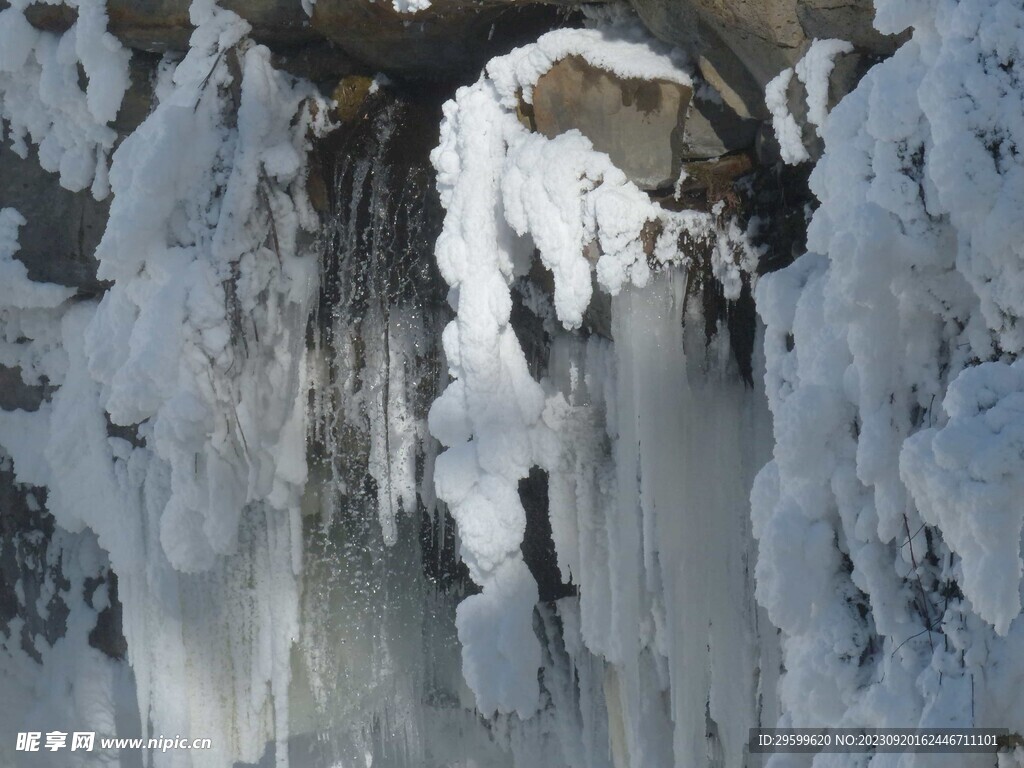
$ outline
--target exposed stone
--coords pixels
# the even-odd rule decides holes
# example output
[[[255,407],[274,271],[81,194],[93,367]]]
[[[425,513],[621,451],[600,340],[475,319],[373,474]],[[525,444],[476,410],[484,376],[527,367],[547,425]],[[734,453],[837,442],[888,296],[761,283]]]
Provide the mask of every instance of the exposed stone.
[[[806,38],[810,40],[836,38],[848,40],[861,50],[870,53],[884,55],[891,53],[896,45],[900,44],[907,38],[903,36],[889,36],[881,34],[873,26],[874,8],[872,3],[861,0],[799,0],[797,14]]]
[[[342,79],[334,89],[332,97],[336,104],[333,112],[335,117],[342,122],[350,122],[356,119],[364,109],[365,102],[370,93],[373,80],[369,77],[354,75]]]
[[[190,0],[107,0],[108,28],[122,43],[136,49],[154,52],[186,49],[192,30],[189,15]],[[281,0],[221,0],[219,5],[240,15],[252,25],[252,38],[270,45],[292,45],[313,40],[318,37],[311,29],[309,21],[299,2],[288,2]],[[50,31],[61,32],[69,28],[75,21],[77,11],[67,6],[37,2],[26,8],[26,15],[31,23],[38,28]]]
[[[93,600],[96,589],[105,584],[107,588],[107,605],[98,613],[95,625],[88,635],[89,646],[98,649],[112,659],[126,659],[128,648],[123,632],[123,611],[118,594],[118,582],[116,574],[113,570],[108,570],[103,579],[89,579],[86,583],[86,599],[90,607],[95,607]]]
[[[763,97],[765,85],[780,71],[795,64],[813,39],[837,38],[849,41],[859,50],[882,55],[891,53],[902,42],[900,38],[882,35],[872,28],[873,8],[870,0],[695,0],[630,0],[645,24],[655,36],[695,52],[701,73],[721,94],[726,103],[742,117],[768,118]]]
[[[276,45],[271,49],[273,66],[297,77],[305,78],[318,85],[325,92],[339,79],[357,72],[371,73],[332,41],[318,39],[310,42],[290,46]]]
[[[671,185],[677,177],[681,160],[678,149],[683,145],[685,118],[692,94],[691,87],[664,80],[624,79],[592,66],[580,57],[569,57],[558,62],[539,79],[534,89],[532,117],[537,130],[550,138],[575,128],[590,139],[596,149],[609,155],[613,163],[641,188],[654,189]]]
[[[829,80],[829,95],[827,105],[829,112],[833,109],[843,97],[852,91],[871,67],[883,59],[884,55],[856,51],[851,53],[838,55],[834,60],[834,65]]]
[[[220,5],[239,14],[252,25],[252,38],[289,58],[299,58],[297,65],[288,65],[288,70],[317,81],[358,71],[380,71],[400,77],[442,79],[473,77],[488,59],[533,40],[565,19],[565,14],[554,6],[571,4],[566,0],[435,0],[427,9],[414,13],[398,13],[389,0],[319,0],[310,19],[298,0],[221,0]],[[107,0],[109,30],[124,44],[135,49],[156,52],[186,49],[192,32],[188,11],[192,0]],[[73,25],[77,12],[67,6],[36,2],[25,11],[34,27],[59,33]],[[0,10],[8,5],[0,0]]]
[[[738,4],[738,0],[724,0],[718,8],[703,0],[632,0],[633,6],[649,30],[659,38],[694,52],[702,75],[719,91],[727,104],[742,117],[764,118],[768,116],[763,100],[763,87],[774,74],[795,62],[802,40],[798,25],[777,25],[786,42],[767,40],[759,35],[768,31],[757,28],[753,19],[739,18],[730,6]],[[767,7],[757,17],[771,16]],[[792,5],[795,23],[795,0],[789,0]]]
[[[693,190],[709,190],[715,198],[720,199],[722,191],[731,187],[738,179],[752,171],[755,165],[753,156],[749,153],[743,152],[709,160],[686,163],[684,167],[687,175],[679,187],[683,193]]]
[[[852,90],[871,66],[877,61],[879,57],[857,52],[837,55],[828,81],[827,111],[831,111],[845,95]],[[824,143],[819,135],[817,127],[808,121],[807,91],[805,85],[796,77],[792,77],[787,88],[787,108],[801,130],[801,139],[811,161],[816,161],[824,150]],[[766,165],[781,160],[781,152],[770,123],[765,123],[757,141],[758,156]]]
[[[117,115],[112,125],[120,137],[125,137],[141,124],[153,109],[155,76],[160,60],[160,56],[139,51],[133,53],[130,63],[130,85],[124,96]]]
[[[755,151],[758,162],[765,166],[774,166],[783,162],[780,147],[772,126],[771,122],[765,122],[760,124],[755,140]]]
[[[475,1],[471,0],[435,0],[427,9],[414,13],[398,13],[387,0],[372,3],[368,0],[318,0],[314,8],[311,28],[333,42],[369,68],[404,78],[436,79],[473,77],[489,59],[518,45],[530,42],[559,22],[559,15],[555,9],[529,3],[513,3],[506,0]]]
[[[0,207],[14,207],[28,220],[19,231],[20,250],[14,256],[25,264],[31,279],[76,287],[83,293],[98,293],[103,287],[96,279],[97,264],[93,255],[104,230],[110,202],[96,202],[87,191],[72,193],[60,187],[58,177],[43,170],[33,152],[27,159],[19,158],[5,143],[0,148]]]
[[[7,410],[19,410],[36,411],[46,397],[45,387],[26,385],[22,379],[20,369],[0,365],[0,409]]]
[[[19,158],[6,142],[0,142],[0,207],[14,207],[28,220],[19,231],[19,250],[15,256],[25,264],[31,279],[71,286],[86,294],[96,294],[104,289],[96,277],[97,265],[93,255],[104,231],[109,209],[109,201],[96,201],[88,191],[73,193],[60,187],[58,176],[41,169],[33,147],[28,159]],[[141,53],[133,56],[130,73],[132,81],[113,126],[122,137],[132,131],[149,113],[152,101],[152,77],[158,58]]]
[[[693,99],[686,117],[679,154],[684,160],[713,158],[738,150],[753,146],[759,123],[755,120],[742,118],[722,102],[703,98],[698,96]]]
[[[41,508],[46,493],[31,490],[17,483],[9,465],[0,464],[0,547],[0,636],[8,636],[13,620],[20,620],[20,644],[22,651],[41,661],[37,643],[42,641],[51,646],[65,633],[68,610],[60,590],[67,588],[59,565],[46,557],[54,526],[52,517]]]

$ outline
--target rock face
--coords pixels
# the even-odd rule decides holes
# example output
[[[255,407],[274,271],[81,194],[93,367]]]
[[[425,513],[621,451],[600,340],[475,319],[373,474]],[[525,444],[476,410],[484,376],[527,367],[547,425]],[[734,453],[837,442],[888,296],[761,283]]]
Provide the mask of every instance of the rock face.
[[[524,105],[531,127],[550,138],[572,129],[578,130],[590,139],[595,148],[608,154],[616,166],[641,188],[651,190],[673,186],[684,162],[716,157],[753,146],[758,121],[741,118],[726,105],[711,98],[696,97],[691,87],[668,81],[624,79],[594,66],[580,57],[572,56],[559,61],[539,79],[534,89],[532,106]]]
[[[591,140],[595,148],[608,154],[615,165],[641,188],[654,189],[672,184],[679,174],[680,158],[673,145],[679,145],[692,92],[690,87],[663,80],[647,81],[621,78],[592,66],[580,57],[572,56],[558,62],[538,80],[533,93],[533,116],[536,129],[547,137],[552,138],[571,129],[577,129]]]
[[[186,49],[192,29],[189,19],[190,0],[107,0],[108,29],[125,44],[135,49],[156,52]],[[318,37],[310,28],[309,20],[299,2],[283,2],[279,0],[221,0],[220,6],[238,13],[253,26],[253,38],[275,45],[290,45],[313,41]],[[76,12],[67,6],[39,2],[28,7],[25,14],[36,27],[52,31],[63,31],[74,23]]]
[[[539,4],[507,2],[503,0],[476,2],[472,0],[435,0],[427,9],[413,13],[398,13],[388,0],[319,0],[313,8],[312,31],[331,41],[367,67],[393,75],[414,79],[474,78],[481,67],[492,57],[508,50],[516,45],[531,42],[554,25],[558,16],[552,9]]]
[[[46,396],[44,387],[26,385],[22,379],[20,369],[0,365],[0,409],[11,410],[20,409],[28,411],[37,411]]]
[[[246,19],[252,25],[252,38],[279,53],[307,59],[310,49],[317,50],[316,60],[302,60],[288,70],[313,79],[339,77],[360,69],[371,74],[379,70],[394,76],[418,79],[472,79],[489,58],[531,41],[558,23],[560,15],[553,7],[566,3],[504,0],[435,0],[427,9],[414,13],[398,13],[389,0],[322,0],[314,5],[312,19],[305,13],[299,0],[221,0],[219,4]],[[186,49],[192,30],[188,13],[191,0],[107,0],[109,30],[124,44],[136,50],[159,52]],[[27,8],[26,15],[36,28],[63,32],[74,23],[76,11],[66,6],[37,2]],[[0,11],[8,4],[0,0]]]
[[[5,143],[0,148],[0,207],[14,207],[28,220],[19,233],[20,249],[15,256],[26,265],[30,279],[76,287],[83,293],[98,293],[102,288],[96,277],[97,264],[92,256],[105,228],[109,203],[95,201],[88,192],[72,193],[60,187],[57,176],[44,171],[33,154],[23,161]]]
[[[698,93],[692,101],[688,110],[679,153],[685,160],[696,160],[716,157],[753,146],[759,123],[755,120],[741,117],[721,100],[703,97]]]
[[[313,79],[337,78],[359,70],[368,74],[378,71],[409,79],[472,79],[490,57],[532,40],[564,19],[558,6],[572,5],[566,0],[435,0],[428,8],[414,13],[398,13],[389,0],[318,0],[309,19],[298,0],[222,0],[221,5],[243,16],[253,27],[252,38],[297,61],[290,70]],[[872,0],[629,0],[645,25],[660,39],[695,52],[701,73],[722,95],[727,105],[743,118],[768,118],[763,99],[764,85],[781,70],[794,64],[813,39],[840,38],[852,42],[861,53],[880,55],[891,54],[899,41],[874,31]],[[191,32],[188,11],[191,0],[107,0],[110,31],[133,49],[159,52],[185,49]],[[65,6],[38,2],[28,7],[27,17],[39,28],[62,31],[74,23],[75,11]]]
[[[840,38],[851,42],[860,50],[875,54],[888,54],[895,50],[900,40],[880,34],[872,28],[873,8],[870,0],[631,0],[633,7],[653,34],[665,41],[681,45],[695,52],[702,75],[719,90],[728,105],[741,115],[764,119],[768,116],[764,103],[764,86],[779,72],[797,61],[814,38]]]
[[[23,159],[14,153],[7,142],[0,142],[0,208],[13,207],[28,221],[19,231],[19,250],[14,257],[25,263],[30,279],[75,287],[83,294],[98,294],[104,287],[96,278],[97,265],[93,255],[105,229],[110,201],[96,201],[88,191],[73,193],[60,186],[58,176],[42,169],[33,149],[28,158]],[[152,80],[158,61],[157,57],[136,52],[131,61],[131,82],[113,126],[120,136],[126,136],[143,121],[150,110],[152,98]]]

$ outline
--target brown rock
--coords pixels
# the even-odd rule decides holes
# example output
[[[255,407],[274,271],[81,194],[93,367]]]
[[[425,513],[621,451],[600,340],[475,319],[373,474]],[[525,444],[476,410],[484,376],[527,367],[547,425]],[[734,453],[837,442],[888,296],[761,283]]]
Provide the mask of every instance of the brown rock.
[[[108,28],[123,44],[136,49],[157,52],[186,49],[193,29],[189,19],[190,0],[107,0]],[[318,38],[311,30],[309,20],[298,1],[274,0],[221,0],[220,5],[224,8],[235,12],[251,24],[253,39],[273,46],[294,44],[313,41]],[[73,24],[77,15],[75,10],[67,6],[36,2],[26,8],[26,17],[37,28],[55,32],[63,32]]]
[[[692,95],[691,87],[663,80],[624,79],[594,67],[580,57],[569,57],[557,63],[537,81],[533,95],[533,120],[537,130],[550,138],[575,128],[590,139],[596,149],[607,153],[614,164],[642,189],[655,189],[672,184],[677,177],[681,161],[677,148],[681,145],[686,114]]]
[[[0,146],[0,208],[13,207],[23,215],[28,222],[19,231],[20,250],[14,256],[24,263],[32,280],[57,283],[78,288],[81,292],[89,294],[102,292],[102,285],[96,278],[97,263],[93,254],[105,228],[109,202],[98,202],[86,191],[72,193],[60,187],[58,176],[47,172],[40,167],[34,152],[26,159],[19,158],[5,143]]]
[[[878,55],[890,55],[901,42],[900,38],[881,35],[872,28],[873,9],[871,0],[631,0],[632,5],[648,28],[658,38],[694,51],[702,74],[721,94],[726,103],[740,116],[764,119],[768,117],[764,101],[764,87],[780,71],[796,63],[814,38],[837,38],[849,41],[859,50]]]

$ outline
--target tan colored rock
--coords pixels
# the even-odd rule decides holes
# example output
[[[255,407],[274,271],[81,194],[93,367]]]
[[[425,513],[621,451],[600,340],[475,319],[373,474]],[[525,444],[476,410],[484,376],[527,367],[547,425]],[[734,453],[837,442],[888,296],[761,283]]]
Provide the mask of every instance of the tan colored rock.
[[[624,79],[592,66],[580,57],[569,57],[557,63],[537,81],[533,94],[533,120],[537,130],[550,138],[575,128],[590,139],[596,149],[609,155],[613,163],[641,188],[652,189],[671,185],[677,176],[681,162],[676,149],[680,144],[686,114],[692,95],[691,87],[663,80]]]
[[[336,105],[333,111],[335,118],[346,123],[355,120],[363,110],[367,98],[370,94],[373,79],[365,76],[354,75],[343,78],[337,85],[332,93],[332,98]]]
[[[186,49],[192,30],[189,15],[190,0],[107,0],[108,29],[125,44],[136,49],[157,52]],[[313,41],[317,38],[300,3],[287,0],[221,0],[220,6],[238,14],[252,25],[253,39],[276,46],[291,45]],[[77,11],[67,6],[35,2],[26,9],[26,17],[37,28],[53,31],[64,31],[74,23]]]
[[[902,42],[899,38],[880,35],[872,26],[873,10],[871,0],[630,0],[647,28],[657,37],[695,52],[701,73],[721,94],[726,103],[741,116],[765,119],[768,115],[764,102],[764,87],[780,71],[795,64],[814,38],[838,38],[851,42],[858,50],[878,55],[890,54]]]
[[[684,160],[695,160],[713,158],[753,146],[759,125],[758,121],[741,117],[722,101],[718,101],[697,96],[691,102],[686,118],[681,144],[677,150]]]

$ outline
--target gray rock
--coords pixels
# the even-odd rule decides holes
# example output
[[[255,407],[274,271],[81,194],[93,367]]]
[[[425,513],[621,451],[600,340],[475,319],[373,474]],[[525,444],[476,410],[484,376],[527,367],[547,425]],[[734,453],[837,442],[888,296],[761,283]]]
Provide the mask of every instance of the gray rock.
[[[6,142],[0,142],[0,208],[14,208],[28,220],[18,233],[19,250],[14,256],[27,266],[31,280],[77,288],[82,294],[96,294],[104,289],[96,279],[95,251],[106,224],[111,201],[95,201],[86,189],[76,194],[61,187],[57,175],[41,169],[33,146],[28,160],[17,157]],[[151,111],[153,100],[153,77],[160,57],[136,51],[131,60],[131,82],[113,126],[120,136],[125,136],[136,128]]]
[[[88,191],[73,193],[60,187],[58,176],[41,169],[33,147],[27,160],[18,157],[5,142],[0,147],[0,207],[14,207],[28,220],[19,232],[20,251],[15,256],[26,265],[30,279],[76,287],[83,294],[95,294],[103,291],[103,286],[96,278],[97,265],[93,255],[105,228],[110,201],[96,201]],[[132,57],[131,76],[132,82],[113,126],[122,137],[133,130],[149,113],[152,100],[152,76],[158,58],[138,53]]]
[[[553,6],[570,4],[570,0],[435,0],[429,8],[416,13],[398,13],[389,0],[319,0],[310,19],[297,0],[221,0],[221,6],[239,14],[252,25],[251,38],[272,48],[288,71],[319,81],[334,79],[356,72],[373,73],[377,71],[400,77],[423,79],[471,78],[492,57],[533,40],[562,21],[564,14]],[[159,53],[186,50],[192,29],[188,13],[191,0],[107,0],[110,32],[132,49]],[[36,2],[25,11],[30,21],[40,29],[61,32],[73,24],[77,12],[65,6]],[[0,0],[0,10],[7,4]]]
[[[0,365],[0,410],[17,410],[36,411],[47,396],[46,387],[26,385],[22,379],[20,369]]]
[[[632,0],[632,5],[644,23],[656,37],[695,52],[702,76],[720,92],[727,105],[742,117],[764,118],[768,116],[763,97],[764,85],[778,72],[796,61],[803,38],[793,8],[791,23],[786,23],[784,9],[774,0],[765,0],[745,6],[746,15],[737,12],[736,5],[748,5],[737,0],[713,3],[708,0]],[[755,18],[774,20],[770,23],[757,22]]]
[[[53,518],[40,506],[45,500],[45,492],[32,490],[17,483],[9,465],[0,464],[0,552],[0,634],[10,635],[12,620],[20,619],[20,645],[22,650],[37,660],[41,660],[35,644],[42,641],[51,646],[65,634],[68,610],[64,594],[52,588],[64,589],[59,560],[53,566],[46,556],[53,530]]]
[[[28,222],[19,231],[20,250],[14,255],[25,264],[31,279],[76,287],[81,293],[92,294],[102,291],[102,285],[96,278],[97,263],[94,259],[94,253],[105,227],[110,203],[95,201],[87,191],[72,193],[60,187],[58,177],[42,170],[33,151],[27,159],[20,158],[5,144],[0,147],[0,207],[13,207],[23,215]]]
[[[616,166],[641,188],[654,189],[671,185],[678,176],[681,163],[679,150],[684,140],[684,124],[692,93],[690,87],[662,80],[623,79],[592,66],[580,57],[569,57],[560,61],[538,80],[533,93],[533,121],[537,130],[550,138],[576,128],[590,139],[596,149],[607,153]]]
[[[881,34],[873,27],[874,9],[872,2],[861,0],[800,0],[797,9],[797,14],[806,38],[810,40],[836,38],[848,40],[861,50],[872,54],[887,55],[906,39],[909,35],[891,36]]]
[[[742,118],[723,102],[704,98],[697,96],[692,100],[686,117],[682,140],[677,151],[684,160],[691,160],[712,158],[753,146],[759,124],[757,120]]]
[[[827,108],[830,112],[845,95],[851,92],[877,58],[857,51],[835,56],[833,69],[829,77]],[[818,160],[824,150],[824,143],[818,133],[818,128],[808,122],[807,90],[797,77],[792,77],[787,92],[787,103],[789,111],[800,128],[802,141],[812,163]],[[770,123],[765,123],[765,131],[758,141],[758,153],[765,158],[765,162],[772,158],[781,159],[781,151],[772,131]]]

